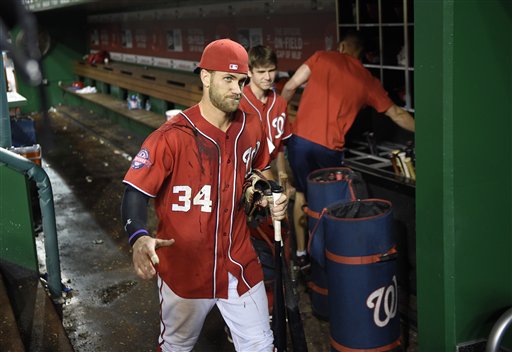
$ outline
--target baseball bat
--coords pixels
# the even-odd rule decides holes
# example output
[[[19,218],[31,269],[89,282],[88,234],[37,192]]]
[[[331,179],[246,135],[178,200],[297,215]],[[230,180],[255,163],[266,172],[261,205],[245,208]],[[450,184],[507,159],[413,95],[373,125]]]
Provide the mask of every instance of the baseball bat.
[[[408,168],[405,162],[406,155],[405,152],[401,152],[397,154],[399,155],[398,156],[400,164],[406,178],[410,178],[411,176]]]
[[[393,154],[391,154],[390,157],[391,162],[393,169],[395,175],[400,176],[401,174],[401,173],[398,167],[396,158],[398,158]]]
[[[292,346],[292,350],[295,352],[306,352],[308,351],[299,305],[299,299],[297,290],[291,279],[289,268],[284,257],[283,259],[283,270],[282,268],[283,276],[286,311]]]
[[[399,170],[399,174],[402,176],[406,176],[403,163],[399,155],[400,154],[400,150],[393,150],[392,152],[392,156],[393,156],[397,166]]]
[[[416,180],[416,175],[415,170],[410,157],[405,157],[404,161],[406,166],[409,171],[410,177],[412,180]]]
[[[281,352],[285,352],[287,348],[286,323],[286,314],[284,298],[282,274],[282,246],[281,221],[273,219],[274,233],[274,265],[275,269],[274,280],[274,296],[272,320],[272,325],[274,336],[274,351]],[[276,184],[272,184],[271,190],[265,193],[271,210],[274,204],[274,203],[279,197],[283,190],[282,187]]]

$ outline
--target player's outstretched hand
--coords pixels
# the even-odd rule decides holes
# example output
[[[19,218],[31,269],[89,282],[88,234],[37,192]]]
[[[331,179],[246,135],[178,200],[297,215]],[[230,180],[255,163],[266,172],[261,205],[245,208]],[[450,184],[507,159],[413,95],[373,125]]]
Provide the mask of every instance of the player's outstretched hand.
[[[137,239],[132,248],[133,252],[133,261],[136,274],[143,279],[151,279],[156,273],[155,266],[159,264],[159,259],[156,253],[157,248],[166,246],[170,246],[175,243],[174,239],[166,240],[158,239],[148,236],[144,236]]]

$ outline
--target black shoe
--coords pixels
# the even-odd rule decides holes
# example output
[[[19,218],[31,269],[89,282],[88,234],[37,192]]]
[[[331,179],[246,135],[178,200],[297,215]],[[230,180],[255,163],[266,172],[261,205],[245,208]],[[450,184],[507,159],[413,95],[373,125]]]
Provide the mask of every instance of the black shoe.
[[[309,256],[307,255],[296,256],[296,266],[298,267],[299,271],[304,272],[309,270],[311,266],[309,258]]]
[[[296,274],[295,277],[304,283],[311,281],[311,266],[310,259],[308,255],[303,255],[301,256],[297,256],[295,260],[294,266],[294,270]]]

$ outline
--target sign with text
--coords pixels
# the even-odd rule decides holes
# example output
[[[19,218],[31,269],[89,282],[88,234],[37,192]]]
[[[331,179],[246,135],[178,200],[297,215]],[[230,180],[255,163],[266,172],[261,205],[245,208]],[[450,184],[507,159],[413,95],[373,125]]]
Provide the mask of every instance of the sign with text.
[[[296,69],[317,50],[334,50],[336,46],[336,21],[334,11],[320,11],[304,13],[274,13],[245,15],[241,14],[208,17],[204,9],[197,14],[206,18],[170,18],[155,15],[154,20],[143,15],[131,16],[120,14],[95,18],[89,21],[88,28],[90,50],[104,50],[121,55],[131,55],[152,57],[156,60],[167,59],[195,62],[199,61],[203,49],[211,41],[221,38],[230,38],[237,41],[247,48],[258,45],[267,45],[275,51],[279,60],[278,71],[291,71]]]

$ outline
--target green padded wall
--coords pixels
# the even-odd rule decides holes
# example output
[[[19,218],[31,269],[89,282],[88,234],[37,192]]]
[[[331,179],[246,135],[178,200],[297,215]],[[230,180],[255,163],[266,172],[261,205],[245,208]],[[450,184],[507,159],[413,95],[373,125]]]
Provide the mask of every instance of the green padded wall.
[[[0,260],[16,264],[20,266],[38,272],[38,267],[33,230],[31,204],[29,196],[28,185],[25,176],[9,168],[4,165],[0,164]]]
[[[456,346],[472,341],[487,339],[491,327],[502,312],[512,305],[512,171],[511,125],[512,117],[512,2],[505,0],[471,1],[467,0],[445,1],[415,0],[415,94],[417,130],[416,136],[417,174],[417,242],[419,346],[421,351],[455,351]]]

